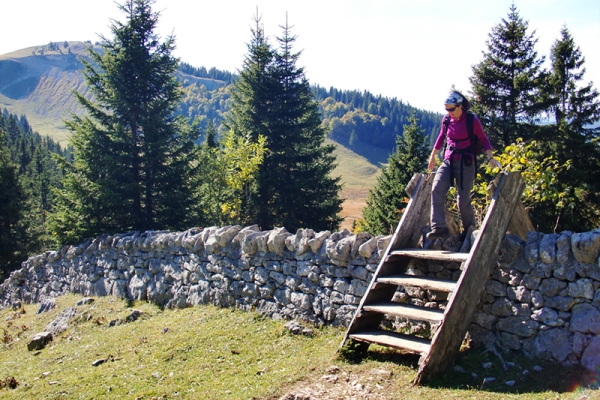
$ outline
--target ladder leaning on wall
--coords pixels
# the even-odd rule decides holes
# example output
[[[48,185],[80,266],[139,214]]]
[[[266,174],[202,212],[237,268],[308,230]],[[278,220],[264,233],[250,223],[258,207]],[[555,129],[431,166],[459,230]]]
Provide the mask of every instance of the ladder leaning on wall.
[[[358,353],[365,353],[371,343],[396,348],[408,353],[420,354],[419,369],[414,383],[419,384],[425,383],[451,366],[457,356],[486,282],[494,266],[501,242],[509,226],[516,206],[521,205],[520,199],[524,186],[520,173],[501,173],[491,184],[493,195],[478,237],[473,244],[469,253],[416,249],[425,226],[429,224],[430,198],[433,179],[432,175],[416,174],[407,189],[411,199],[380,262],[367,291],[363,297],[342,342],[342,347],[351,345]],[[449,293],[448,303],[444,311],[392,302],[393,295],[400,286],[409,286]],[[404,274],[412,258],[462,263],[459,281],[444,280]],[[438,326],[431,340],[384,329],[380,325],[386,315],[416,321],[426,321]]]

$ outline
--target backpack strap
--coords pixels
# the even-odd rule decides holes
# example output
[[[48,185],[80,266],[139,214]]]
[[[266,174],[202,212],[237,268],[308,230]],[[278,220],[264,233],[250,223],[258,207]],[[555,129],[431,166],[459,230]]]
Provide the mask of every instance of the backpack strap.
[[[442,126],[443,124],[444,144],[442,148],[439,153],[438,151],[438,156],[443,163],[443,161],[447,146],[447,132],[449,127],[450,121],[450,115],[446,114],[443,119]]]

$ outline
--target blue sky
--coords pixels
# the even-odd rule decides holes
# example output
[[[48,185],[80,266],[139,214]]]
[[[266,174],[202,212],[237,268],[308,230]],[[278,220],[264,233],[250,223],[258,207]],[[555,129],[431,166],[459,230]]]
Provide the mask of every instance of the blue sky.
[[[469,0],[440,1],[436,0],[306,0],[302,1],[274,0],[221,0],[217,1],[157,0],[154,9],[161,12],[159,34],[163,37],[172,33],[176,36],[177,49],[175,55],[193,66],[215,67],[233,72],[241,68],[253,15],[258,7],[267,35],[273,39],[282,32],[279,26],[285,23],[286,13],[294,34],[298,36],[295,50],[303,50],[299,64],[304,67],[311,83],[341,89],[355,89],[397,98],[426,110],[441,111],[443,100],[451,84],[466,92],[470,90],[468,78],[472,73],[471,66],[480,62],[491,28],[507,16],[512,0],[477,1]],[[20,0],[4,2],[0,16],[0,54],[53,41],[76,40],[98,40],[98,34],[109,35],[109,18],[125,20],[112,0],[83,1],[79,0]],[[530,32],[536,31],[538,54],[547,56],[563,25],[567,26],[586,58],[585,82],[594,81],[596,88],[600,88],[600,0],[514,0],[522,18],[529,21]]]

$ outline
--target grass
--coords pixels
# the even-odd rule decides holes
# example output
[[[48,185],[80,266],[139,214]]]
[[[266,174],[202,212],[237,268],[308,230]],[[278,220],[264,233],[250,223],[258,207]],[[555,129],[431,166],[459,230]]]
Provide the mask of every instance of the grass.
[[[337,166],[332,175],[342,177],[343,188],[340,196],[343,200],[341,216],[345,218],[341,225],[340,230],[345,228],[351,231],[353,222],[357,219],[362,217],[362,210],[366,205],[365,200],[369,189],[375,185],[376,179],[380,172],[379,168],[371,163],[364,157],[357,154],[351,150],[327,138],[326,144],[333,144],[337,147],[334,153],[337,160]]]
[[[27,351],[27,343],[63,310],[74,305],[79,297],[70,295],[57,298],[57,308],[47,313],[36,315],[37,305],[25,305],[23,313],[8,309],[0,311],[0,334],[4,342],[0,350],[0,380],[8,382],[13,378],[18,382],[17,388],[0,387],[0,399],[87,399],[116,398],[149,399],[155,398],[210,399],[275,399],[300,388],[319,388],[331,396],[324,399],[343,398],[359,381],[365,388],[363,392],[378,395],[377,399],[437,399],[441,397],[489,399],[517,398],[522,399],[578,399],[585,395],[590,399],[599,394],[595,390],[576,388],[586,382],[580,369],[560,369],[543,363],[543,372],[534,372],[532,360],[519,360],[515,364],[532,371],[526,380],[516,365],[514,371],[483,370],[482,363],[489,359],[499,368],[494,356],[479,350],[463,353],[458,362],[468,373],[450,372],[428,386],[416,387],[410,385],[416,374],[416,358],[401,357],[397,352],[373,346],[361,362],[354,363],[338,358],[337,350],[344,331],[334,327],[313,328],[313,336],[294,336],[284,328],[285,322],[267,319],[253,312],[202,306],[178,310],[164,310],[145,302],[132,304],[111,297],[97,298],[94,303],[78,307],[78,314],[72,319],[68,330],[57,335],[45,349],[38,351]],[[137,321],[109,327],[109,322],[118,318],[124,319],[134,307],[144,312]],[[327,384],[322,377],[329,374],[332,366],[339,368],[340,382]],[[482,385],[484,374],[495,374],[498,382]],[[508,377],[518,382],[511,388],[503,383]],[[382,370],[390,374],[382,376],[372,373]],[[98,366],[92,366],[93,361],[107,360]],[[478,373],[478,379],[471,378],[470,372]]]

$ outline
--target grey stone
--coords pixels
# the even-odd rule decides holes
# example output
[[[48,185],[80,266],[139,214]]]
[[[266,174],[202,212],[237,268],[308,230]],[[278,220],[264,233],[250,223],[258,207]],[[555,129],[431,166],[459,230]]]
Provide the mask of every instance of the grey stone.
[[[322,246],[325,241],[331,236],[331,232],[329,231],[321,231],[323,232],[316,233],[313,238],[308,240],[308,244],[313,253],[318,253]]]
[[[494,326],[498,319],[495,315],[493,315],[479,311],[475,313],[473,318],[473,322],[490,331],[494,329]]]
[[[43,349],[47,344],[53,340],[53,334],[50,332],[42,332],[35,335],[27,345],[28,351],[39,350]]]
[[[556,267],[553,272],[553,276],[561,280],[568,281],[572,282],[576,280],[576,270],[574,266],[570,264],[561,264]]]
[[[491,312],[492,314],[497,316],[506,317],[514,315],[513,308],[514,304],[506,297],[496,299],[492,305]]]
[[[368,273],[367,269],[361,266],[356,266],[352,264],[348,264],[348,273],[353,277],[360,279],[364,281],[367,279]]]
[[[530,337],[534,335],[537,331],[539,327],[539,323],[528,318],[524,317],[506,317],[508,318],[503,318],[498,321],[496,328],[501,331],[511,333],[523,337]]]
[[[594,297],[594,292],[593,281],[590,279],[582,279],[568,284],[568,295],[574,297],[579,297],[592,300]]]
[[[572,332],[591,333],[596,334],[600,334],[600,311],[595,307],[587,303],[575,305],[572,310],[572,315],[570,328]]]
[[[581,359],[581,364],[589,370],[597,373],[600,369],[600,336],[594,336],[583,352]]]
[[[567,283],[559,280],[555,278],[550,278],[542,280],[540,285],[539,290],[545,296],[552,297],[558,295],[563,289],[567,287]]]
[[[526,243],[524,251],[525,258],[530,264],[534,263],[538,261],[539,253],[539,241],[543,235],[538,233],[534,231],[530,231],[527,235]]]
[[[292,236],[285,228],[281,227],[280,228],[276,228],[269,233],[267,240],[267,247],[269,251],[278,255],[282,255],[285,249],[285,242],[287,237]]]
[[[507,296],[510,300],[517,301],[523,303],[529,303],[531,300],[531,292],[524,286],[519,286],[515,287],[507,287]]]
[[[596,264],[600,255],[600,229],[595,229],[594,231],[582,233],[574,233],[571,237],[571,248],[576,260],[581,263],[592,264]]]
[[[56,318],[45,327],[44,331],[52,334],[56,334],[64,331],[68,329],[68,325],[70,320],[77,314],[77,309],[73,307],[68,307],[61,312]]]
[[[533,276],[535,277],[542,278],[550,278],[552,275],[552,266],[548,264],[540,263],[534,263],[533,267],[529,273]]]
[[[521,345],[520,341],[519,336],[505,332],[501,332],[501,342],[503,346],[504,347],[511,350],[519,350],[521,349]]]
[[[560,362],[564,361],[571,352],[573,344],[572,339],[567,329],[555,328],[549,330],[540,332],[536,338],[534,345],[537,351],[537,354],[542,354],[547,353],[554,359]]]
[[[539,244],[539,254],[541,261],[547,264],[553,264],[556,260],[556,249],[557,235],[553,233],[544,235]]]
[[[37,314],[41,314],[49,311],[55,308],[56,306],[56,299],[54,298],[44,298],[40,304],[40,305],[36,313]]]
[[[506,296],[507,292],[506,293],[507,290],[506,285],[496,280],[492,279],[491,279],[487,281],[485,285],[485,289],[487,293],[497,297],[502,297]]]
[[[556,243],[557,247],[556,260],[558,263],[563,265],[568,263],[571,253],[571,237],[574,232],[566,231],[562,231],[559,236]]]
[[[550,297],[544,296],[543,304],[548,307],[554,308],[560,311],[569,311],[576,303],[575,299],[571,297],[558,296]]]
[[[587,339],[586,335],[579,332],[574,332],[573,337],[573,353],[580,359],[584,348],[589,342]]]
[[[532,290],[536,290],[538,289],[541,282],[541,278],[532,276],[528,274],[526,274],[525,276],[524,274],[521,284],[523,285],[527,288]]]
[[[525,243],[520,237],[514,234],[506,234],[502,241],[501,246],[499,252],[498,261],[501,263],[512,263],[518,257],[522,250]]]
[[[543,308],[538,310],[533,311],[531,318],[534,320],[550,326],[556,326],[558,317],[558,313],[552,309],[548,307]]]

